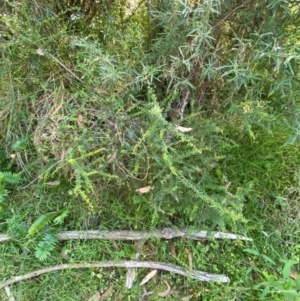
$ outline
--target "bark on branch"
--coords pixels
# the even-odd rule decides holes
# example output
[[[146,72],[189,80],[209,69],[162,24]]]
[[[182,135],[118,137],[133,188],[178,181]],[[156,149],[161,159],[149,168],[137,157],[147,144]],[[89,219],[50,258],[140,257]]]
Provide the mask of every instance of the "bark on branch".
[[[252,239],[247,237],[231,233],[217,232],[211,232],[196,230],[180,229],[166,228],[161,230],[145,231],[119,230],[105,231],[107,230],[70,231],[64,231],[57,233],[57,237],[60,241],[76,239],[82,239],[86,240],[95,239],[120,240],[143,240],[152,238],[165,239],[170,239],[178,237],[182,237],[193,240],[205,240],[213,238],[218,239],[242,240],[247,241],[252,241]],[[11,240],[13,239],[9,236],[4,234],[0,235],[0,243]]]

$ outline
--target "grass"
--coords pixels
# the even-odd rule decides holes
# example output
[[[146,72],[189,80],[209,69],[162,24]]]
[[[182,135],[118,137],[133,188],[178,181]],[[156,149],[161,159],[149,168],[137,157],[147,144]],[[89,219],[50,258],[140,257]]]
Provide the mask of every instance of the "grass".
[[[118,270],[114,269],[105,270],[82,270],[53,273],[15,285],[14,291],[18,297],[17,291],[21,290],[25,300],[34,300],[34,298],[49,298],[49,293],[51,296],[51,300],[80,300],[92,294],[95,290],[103,291],[111,285],[114,286],[112,300],[121,300],[121,298],[137,297],[144,293],[139,284],[140,281],[136,281],[132,289],[128,291],[124,289],[126,271],[123,269]],[[179,241],[174,243],[178,258],[174,258],[170,253],[170,242],[152,241],[146,244],[141,252],[143,260],[159,260],[172,263],[179,265],[188,266],[188,261],[185,249],[191,250],[195,266],[199,269],[208,270],[215,273],[226,273],[231,275],[234,264],[242,260],[233,253],[242,246],[235,243],[231,246],[227,246],[223,243],[216,242],[205,244],[197,243],[193,244],[188,241]],[[133,259],[133,255],[135,251],[134,246],[130,243],[117,242],[121,252],[117,252],[111,242],[98,242],[76,242],[62,243],[46,262],[48,263],[42,265],[29,259],[34,254],[30,253],[20,255],[18,249],[14,255],[11,249],[6,250],[6,259],[7,273],[17,273],[22,274],[42,266],[68,262],[77,262],[96,261],[112,259]],[[178,300],[187,295],[200,296],[201,291],[208,295],[216,292],[217,289],[224,290],[220,285],[207,286],[195,281],[182,278],[165,272],[160,272],[156,278],[156,283],[152,282],[147,285],[147,290],[152,290],[156,293],[164,290],[164,285],[163,280],[167,281],[173,289],[181,290],[180,292],[169,297]],[[138,272],[137,279],[142,279],[148,272],[141,269]],[[9,263],[13,255],[18,256],[10,264]],[[159,298],[154,294],[151,300],[159,300]],[[225,253],[231,252],[231,256],[227,259]],[[233,276],[238,278],[242,275],[237,275],[235,270]],[[216,252],[221,261],[216,259]],[[241,280],[233,278],[233,282]],[[40,289],[47,286],[46,290]],[[220,264],[223,259],[224,265]],[[72,289],[73,286],[77,287]]]
[[[260,214],[264,219],[257,216],[249,223],[253,229],[249,231],[249,236],[254,237],[254,243],[245,243],[237,241],[220,241],[194,242],[184,239],[175,239],[171,241],[157,240],[147,241],[140,252],[142,260],[151,260],[168,262],[185,267],[189,267],[189,260],[187,250],[191,251],[193,268],[214,273],[227,274],[231,280],[230,285],[212,284],[207,284],[163,272],[158,273],[154,281],[150,281],[146,286],[148,291],[155,292],[148,300],[162,300],[157,294],[165,289],[164,279],[174,289],[180,291],[167,297],[167,300],[180,300],[184,297],[189,296],[203,300],[223,300],[225,293],[228,301],[240,297],[246,300],[256,300],[263,289],[253,289],[254,284],[263,281],[263,272],[275,275],[280,275],[284,264],[279,260],[284,257],[299,260],[297,228],[299,217],[292,214],[297,202],[296,199],[279,210],[275,210],[265,204]],[[128,290],[124,289],[126,274],[126,269],[113,269],[68,270],[61,272],[55,272],[13,285],[12,290],[17,300],[80,300],[90,298],[96,291],[103,292],[113,284],[113,289],[109,300],[136,299],[143,294],[143,289],[139,286],[139,282],[149,271],[139,268],[136,280],[132,289]],[[14,242],[10,242],[0,245],[2,257],[1,274],[4,278],[22,274],[44,267],[64,263],[89,262],[107,260],[127,260],[134,259],[134,255],[137,249],[134,243],[117,241],[118,251],[112,241],[80,241],[60,242],[45,262],[41,262],[34,257],[35,243],[21,240]],[[32,217],[32,211],[37,217],[42,212],[55,210],[59,208],[58,203],[63,203],[63,199],[59,200],[56,193],[49,195],[44,199],[37,199],[34,207],[25,209],[25,202],[18,201],[11,207],[12,211],[23,212],[18,221],[13,221],[13,225],[23,222]],[[72,217],[68,217],[63,229],[79,229],[83,226],[77,221],[72,212]],[[124,227],[125,221],[112,227],[112,221],[106,221],[104,217],[100,222],[100,228],[105,229]],[[249,253],[245,249],[257,250],[261,255]],[[118,207],[110,207],[111,212],[119,211]],[[274,295],[272,300],[284,300]],[[171,253],[172,248],[176,250],[176,257]],[[253,213],[257,214],[258,209],[252,208]],[[297,265],[292,272],[297,273]],[[6,299],[1,291],[1,298]],[[117,221],[111,216],[110,220]],[[50,201],[56,198],[56,202]]]

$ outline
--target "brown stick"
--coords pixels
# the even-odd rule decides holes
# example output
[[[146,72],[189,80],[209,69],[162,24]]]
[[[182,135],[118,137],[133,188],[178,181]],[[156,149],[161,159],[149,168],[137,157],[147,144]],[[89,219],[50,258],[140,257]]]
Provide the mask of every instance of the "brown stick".
[[[89,230],[87,231],[64,231],[57,233],[57,237],[60,241],[76,239],[82,239],[86,240],[95,239],[120,240],[140,240],[152,238],[169,239],[180,237],[184,237],[188,239],[197,240],[206,240],[211,238],[220,239],[242,240],[247,241],[252,241],[252,239],[244,236],[237,235],[232,233],[216,232],[211,232],[195,230],[181,229],[166,228],[161,230],[145,231],[118,230],[108,231]],[[0,243],[13,239],[7,235],[0,234]]]
[[[146,268],[163,270],[171,272],[198,280],[207,282],[214,281],[226,283],[230,281],[228,277],[224,275],[210,274],[205,272],[194,270],[189,270],[175,265],[164,263],[159,262],[135,261],[122,261],[118,262],[110,261],[104,262],[88,263],[68,264],[57,265],[34,271],[24,275],[14,277],[6,281],[0,282],[0,289],[4,288],[12,284],[38,276],[50,272],[68,269],[93,268],[117,267],[132,268]]]

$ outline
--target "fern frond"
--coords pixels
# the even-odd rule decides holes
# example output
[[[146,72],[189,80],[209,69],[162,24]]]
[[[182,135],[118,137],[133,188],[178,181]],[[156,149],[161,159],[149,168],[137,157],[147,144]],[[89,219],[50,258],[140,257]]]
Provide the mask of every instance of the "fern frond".
[[[55,235],[51,233],[46,233],[43,238],[43,241],[47,244],[53,246],[55,246],[56,242],[57,244],[57,239],[56,235]]]
[[[0,178],[2,178],[3,182],[6,182],[12,184],[18,184],[21,180],[20,174],[19,173],[17,174],[7,171],[3,172],[0,172]]]
[[[8,195],[8,191],[4,189],[1,185],[1,182],[0,185],[0,204],[5,201],[5,199]]]
[[[36,258],[40,260],[40,261],[44,261],[48,258],[55,247],[55,238],[50,234],[48,234],[48,235],[44,237],[42,241],[39,242],[36,248],[35,253]]]
[[[38,232],[39,232],[54,219],[57,215],[57,213],[49,213],[51,214],[42,215],[38,217],[36,221],[32,224],[28,231],[29,236],[30,235],[33,235]]]
[[[68,215],[69,214],[69,210],[67,209],[65,210],[59,215],[54,219],[54,223],[55,225],[62,224],[64,220]]]
[[[49,256],[51,252],[51,251],[47,245],[45,248],[44,242],[40,242],[40,243],[36,249],[35,252],[35,257],[41,261],[45,261]]]

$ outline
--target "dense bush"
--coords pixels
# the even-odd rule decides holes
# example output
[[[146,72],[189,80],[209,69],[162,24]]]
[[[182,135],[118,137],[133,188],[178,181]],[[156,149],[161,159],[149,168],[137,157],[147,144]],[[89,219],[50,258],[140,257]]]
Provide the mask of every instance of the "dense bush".
[[[243,160],[236,161],[243,148],[261,144],[269,135],[280,149],[285,143],[296,142],[298,113],[297,98],[299,91],[296,76],[298,53],[292,39],[295,35],[297,16],[292,7],[281,0],[275,3],[248,1],[242,3],[210,1],[201,3],[190,1],[143,2],[138,6],[126,8],[116,1],[111,3],[105,14],[86,0],[80,7],[74,2],[50,3],[22,3],[4,1],[2,17],[2,41],[1,84],[3,92],[1,101],[3,124],[1,132],[2,142],[10,153],[12,144],[26,139],[28,148],[23,149],[19,157],[20,170],[25,164],[29,182],[42,174],[41,184],[54,179],[69,182],[69,194],[83,199],[90,209],[98,212],[105,202],[134,203],[136,207],[141,203],[154,224],[178,222],[178,212],[183,223],[206,223],[224,226],[225,222],[243,220],[242,211],[248,184],[231,177],[236,164],[243,164]],[[84,20],[89,19],[88,30],[74,30],[72,22],[76,9]],[[135,189],[148,185],[156,187],[146,196],[136,194]],[[177,125],[192,128],[191,132],[183,133]],[[95,31],[102,31],[105,38],[97,38]],[[224,164],[229,171],[222,171]]]

